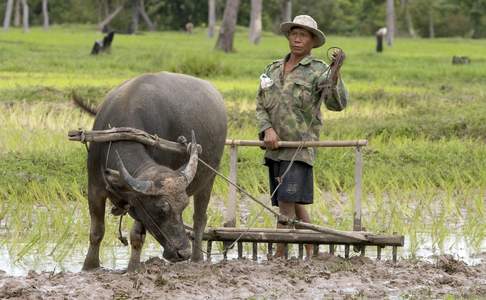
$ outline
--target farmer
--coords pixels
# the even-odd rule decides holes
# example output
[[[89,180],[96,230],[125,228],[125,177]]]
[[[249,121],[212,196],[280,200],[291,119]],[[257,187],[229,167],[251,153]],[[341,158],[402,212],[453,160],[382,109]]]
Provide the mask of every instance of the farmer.
[[[280,28],[282,32],[288,38],[290,52],[282,59],[277,60],[267,66],[264,72],[260,77],[260,85],[257,96],[257,104],[256,113],[259,129],[259,139],[263,140],[266,148],[264,164],[268,167],[273,206],[278,206],[280,214],[292,219],[296,218],[304,222],[310,222],[310,217],[304,205],[313,204],[313,171],[312,167],[315,159],[315,148],[279,148],[278,141],[319,141],[319,133],[322,123],[320,108],[322,101],[331,111],[340,111],[345,108],[348,100],[348,95],[338,72],[345,54],[339,49],[333,53],[331,66],[336,70],[332,72],[326,63],[311,56],[311,50],[322,46],[325,42],[325,35],[318,28],[316,21],[308,15],[295,16],[293,22],[281,23]],[[284,256],[284,244],[277,244],[275,258]],[[277,228],[291,228],[292,224],[278,219]],[[306,245],[306,255],[309,259],[312,254],[312,245]]]

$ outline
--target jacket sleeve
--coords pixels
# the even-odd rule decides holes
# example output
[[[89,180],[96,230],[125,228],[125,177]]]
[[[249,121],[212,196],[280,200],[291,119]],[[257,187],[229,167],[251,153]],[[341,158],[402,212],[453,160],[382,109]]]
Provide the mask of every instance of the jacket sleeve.
[[[260,139],[262,139],[263,133],[265,130],[272,127],[270,120],[270,117],[263,104],[263,96],[264,98],[263,92],[260,85],[256,99],[256,116],[258,124],[259,135]]]

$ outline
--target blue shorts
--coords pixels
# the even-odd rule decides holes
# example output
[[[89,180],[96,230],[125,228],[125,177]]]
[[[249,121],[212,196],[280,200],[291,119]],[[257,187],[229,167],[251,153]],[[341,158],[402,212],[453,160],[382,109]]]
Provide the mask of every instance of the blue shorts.
[[[272,198],[272,206],[278,206],[278,201],[300,204],[313,204],[313,167],[301,161],[294,161],[291,167],[283,179],[283,182],[275,193]],[[276,161],[268,159],[265,159],[265,164],[269,169],[270,194],[272,194],[278,185],[279,183],[279,179],[287,169],[291,161]]]

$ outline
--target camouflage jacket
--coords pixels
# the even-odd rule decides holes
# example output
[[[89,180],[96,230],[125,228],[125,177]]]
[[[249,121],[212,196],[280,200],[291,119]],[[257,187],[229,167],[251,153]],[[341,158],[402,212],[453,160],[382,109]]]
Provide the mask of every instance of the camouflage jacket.
[[[330,111],[341,111],[346,107],[348,100],[348,93],[341,78],[335,88],[330,85],[328,64],[309,55],[305,57],[283,78],[284,61],[288,59],[289,55],[282,59],[275,61],[265,68],[264,74],[271,79],[270,86],[262,87],[261,83],[257,95],[257,102],[256,115],[258,122],[260,139],[265,130],[272,127],[282,141],[314,141],[319,140],[319,132],[322,125],[322,118],[320,109],[322,101]],[[291,160],[296,150],[295,148],[281,148],[276,150],[266,150],[265,157],[274,160]],[[305,148],[297,154],[295,160],[301,161],[313,166],[315,156],[315,148]]]

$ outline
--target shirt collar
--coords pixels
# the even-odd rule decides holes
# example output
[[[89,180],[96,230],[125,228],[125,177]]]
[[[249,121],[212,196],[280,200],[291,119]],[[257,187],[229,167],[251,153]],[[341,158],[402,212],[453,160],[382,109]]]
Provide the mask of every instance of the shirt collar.
[[[310,64],[313,59],[312,55],[310,54],[306,56],[299,62],[299,65],[306,65]],[[282,63],[282,64],[287,61],[290,57],[290,53],[289,53],[283,58]]]

